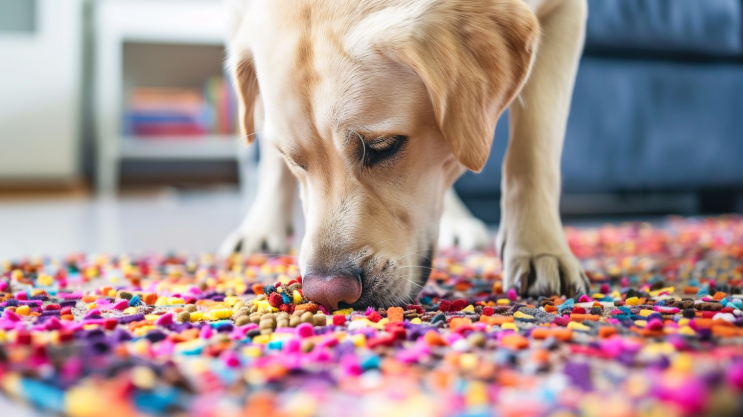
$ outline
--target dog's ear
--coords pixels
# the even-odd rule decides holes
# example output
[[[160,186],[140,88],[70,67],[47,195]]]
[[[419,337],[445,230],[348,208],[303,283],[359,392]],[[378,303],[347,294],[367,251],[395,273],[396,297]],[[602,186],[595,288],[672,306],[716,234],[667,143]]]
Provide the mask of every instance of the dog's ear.
[[[418,74],[428,90],[439,128],[452,151],[462,165],[478,173],[484,166],[490,153],[496,122],[501,114],[519,92],[528,77],[535,55],[540,32],[537,18],[522,0],[439,0],[431,3],[429,7],[413,20],[403,34],[397,33],[394,40],[395,59],[408,66]]]
[[[227,42],[229,54],[228,65],[237,94],[238,104],[238,122],[241,134],[248,144],[252,144],[255,139],[255,128],[254,111],[259,92],[255,69],[252,56],[247,50],[248,49],[246,40],[240,37],[241,28],[245,23],[245,19],[249,11],[251,0],[228,0],[224,3],[226,16]]]
[[[233,78],[237,90],[238,100],[238,121],[242,137],[246,140],[248,145],[252,144],[256,137],[254,111],[259,92],[258,84],[254,65],[251,57],[244,56],[235,66]]]

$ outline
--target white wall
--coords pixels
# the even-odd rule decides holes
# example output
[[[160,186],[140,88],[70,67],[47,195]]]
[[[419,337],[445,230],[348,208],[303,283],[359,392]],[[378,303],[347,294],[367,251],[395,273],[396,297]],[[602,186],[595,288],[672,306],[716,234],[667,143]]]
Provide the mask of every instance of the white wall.
[[[81,94],[82,2],[78,0],[37,0],[37,27],[34,33],[0,31],[0,181],[11,180],[69,180],[79,175],[80,143],[79,139],[80,99]]]

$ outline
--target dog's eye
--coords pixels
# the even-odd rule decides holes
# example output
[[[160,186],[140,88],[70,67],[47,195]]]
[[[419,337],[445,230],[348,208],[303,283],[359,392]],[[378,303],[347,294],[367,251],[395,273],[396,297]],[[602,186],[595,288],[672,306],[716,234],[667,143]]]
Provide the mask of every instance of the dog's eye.
[[[406,136],[399,135],[395,136],[383,137],[371,140],[365,143],[365,150],[363,153],[364,165],[371,166],[388,159],[395,155],[401,148],[407,138]]]

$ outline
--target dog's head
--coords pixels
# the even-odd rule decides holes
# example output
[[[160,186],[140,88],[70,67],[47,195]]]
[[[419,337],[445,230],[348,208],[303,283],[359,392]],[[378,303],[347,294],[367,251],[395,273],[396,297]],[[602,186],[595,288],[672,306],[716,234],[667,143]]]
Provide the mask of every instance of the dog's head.
[[[300,247],[300,267],[304,277],[305,295],[332,308],[340,306],[395,305],[410,301],[422,287],[430,273],[445,192],[465,169],[480,171],[487,160],[497,118],[521,89],[531,68],[539,33],[537,19],[521,0],[242,0],[235,12],[229,62],[240,97],[242,132],[250,142],[254,136],[254,106],[259,99],[264,110],[262,137],[266,146],[275,146],[298,179],[306,221],[306,235]]]

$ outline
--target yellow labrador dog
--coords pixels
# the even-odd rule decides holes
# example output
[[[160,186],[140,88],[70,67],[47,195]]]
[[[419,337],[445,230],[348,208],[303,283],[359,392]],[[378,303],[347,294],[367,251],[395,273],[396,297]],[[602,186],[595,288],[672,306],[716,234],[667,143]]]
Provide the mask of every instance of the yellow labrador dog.
[[[258,135],[262,142],[257,199],[241,226],[224,241],[221,252],[286,251],[295,188],[298,182],[307,229],[298,255],[306,296],[330,308],[398,305],[412,300],[427,280],[437,243],[459,242],[469,248],[487,244],[487,232],[482,223],[474,219],[450,187],[465,170],[480,171],[487,161],[498,117],[510,104],[511,136],[503,167],[502,219],[496,243],[504,262],[504,286],[528,295],[586,292],[588,280],[568,247],[559,215],[561,153],[575,75],[583,44],[587,11],[586,0],[232,0],[228,63],[239,93],[242,130],[249,143]]]

